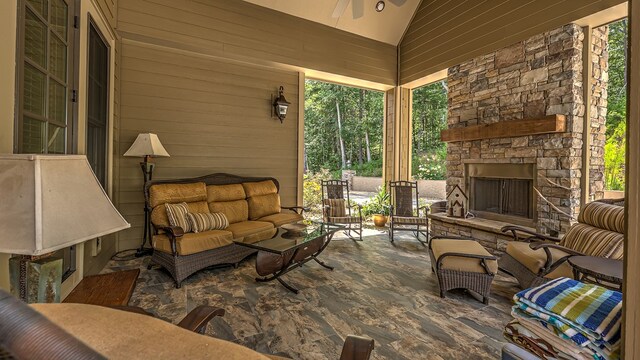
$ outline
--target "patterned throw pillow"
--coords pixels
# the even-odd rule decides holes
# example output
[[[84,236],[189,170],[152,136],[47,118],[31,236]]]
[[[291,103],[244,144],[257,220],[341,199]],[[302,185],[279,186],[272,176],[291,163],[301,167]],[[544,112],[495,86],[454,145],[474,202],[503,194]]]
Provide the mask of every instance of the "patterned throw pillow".
[[[222,230],[228,227],[229,223],[227,217],[222,213],[186,213],[194,233],[202,232],[212,230]]]
[[[186,216],[189,210],[186,202],[174,204],[165,203],[165,206],[170,226],[178,226],[182,228],[185,233],[192,231],[191,225]]]

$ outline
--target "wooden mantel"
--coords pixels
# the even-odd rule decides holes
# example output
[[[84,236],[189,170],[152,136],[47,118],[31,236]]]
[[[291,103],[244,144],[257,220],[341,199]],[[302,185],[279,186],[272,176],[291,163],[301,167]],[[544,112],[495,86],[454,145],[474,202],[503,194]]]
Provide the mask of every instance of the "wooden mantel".
[[[441,141],[446,142],[466,141],[498,138],[545,134],[552,133],[560,133],[566,131],[566,116],[561,114],[556,114],[537,119],[529,119],[505,121],[489,124],[478,125],[456,128],[445,129],[441,133]]]

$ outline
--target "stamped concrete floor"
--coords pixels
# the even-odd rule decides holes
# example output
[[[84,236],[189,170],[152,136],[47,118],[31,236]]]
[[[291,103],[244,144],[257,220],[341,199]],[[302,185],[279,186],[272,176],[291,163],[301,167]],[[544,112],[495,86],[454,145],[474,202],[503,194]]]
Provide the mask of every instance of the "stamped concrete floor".
[[[284,276],[285,280],[302,290],[296,296],[277,282],[255,283],[254,257],[247,258],[237,270],[229,267],[198,272],[183,282],[182,288],[176,289],[168,273],[160,268],[146,269],[147,258],[128,261],[111,261],[104,272],[140,267],[141,271],[130,305],[140,306],[160,318],[176,323],[197,305],[204,304],[225,308],[226,316],[212,320],[207,330],[208,335],[236,342],[261,352],[281,355],[299,359],[337,359],[345,337],[350,334],[366,336],[376,340],[372,359],[497,359],[503,342],[502,328],[509,319],[510,299],[517,290],[515,280],[499,273],[493,284],[490,305],[486,306],[463,291],[453,290],[445,300],[439,297],[437,279],[431,271],[427,249],[407,235],[401,236],[393,246],[384,233],[369,229],[362,244],[337,235],[320,258],[336,268],[332,272],[312,261]]]

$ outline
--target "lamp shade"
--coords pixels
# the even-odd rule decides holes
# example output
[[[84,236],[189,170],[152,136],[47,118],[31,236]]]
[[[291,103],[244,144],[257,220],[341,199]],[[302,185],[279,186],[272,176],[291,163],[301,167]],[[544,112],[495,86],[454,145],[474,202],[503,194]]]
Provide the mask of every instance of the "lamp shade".
[[[39,255],[51,252],[131,227],[113,205],[97,179],[84,155],[0,155],[0,235],[0,252],[27,255]]]
[[[155,157],[168,157],[170,156],[161,143],[157,135],[152,133],[140,133],[134,142],[124,155],[130,157],[144,157],[148,156]]]

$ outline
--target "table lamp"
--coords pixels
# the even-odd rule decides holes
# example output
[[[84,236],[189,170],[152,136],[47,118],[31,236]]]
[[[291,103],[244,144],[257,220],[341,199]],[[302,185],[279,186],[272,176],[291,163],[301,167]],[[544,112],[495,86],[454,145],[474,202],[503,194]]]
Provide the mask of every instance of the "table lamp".
[[[84,155],[0,155],[0,229],[3,238],[0,242],[0,252],[4,253],[17,254],[10,261],[11,292],[26,302],[59,302],[62,271],[62,260],[51,257],[52,252],[131,227],[115,208],[97,179]]]
[[[168,157],[170,156],[161,143],[157,135],[152,133],[140,133],[129,149],[125,152],[124,156],[131,157],[143,157],[144,159],[140,164],[143,174],[143,192],[144,190],[144,186],[147,182],[152,180],[153,171],[155,164],[149,161],[153,157]],[[136,253],[136,257],[143,256],[149,254],[152,249],[144,249],[148,238],[151,243],[151,239],[149,217],[150,210],[145,205],[144,210],[144,231],[142,244]]]

